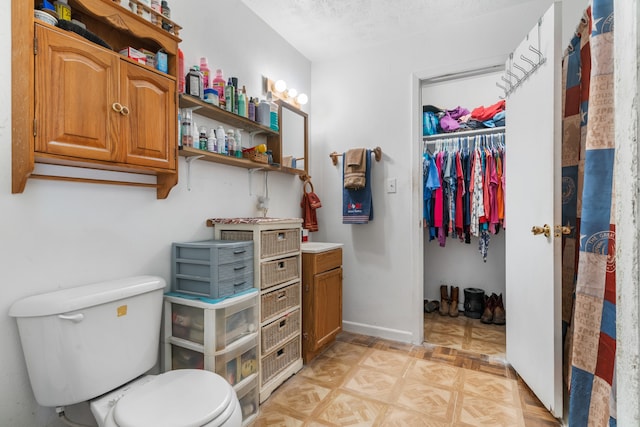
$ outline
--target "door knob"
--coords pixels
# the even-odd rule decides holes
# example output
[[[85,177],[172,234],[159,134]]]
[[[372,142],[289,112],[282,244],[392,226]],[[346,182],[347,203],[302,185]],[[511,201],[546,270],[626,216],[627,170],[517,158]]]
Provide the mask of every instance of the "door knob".
[[[571,234],[572,231],[570,227],[568,226],[564,226],[556,225],[555,228],[555,234],[554,232],[555,237],[559,237],[562,235],[567,235]]]
[[[545,225],[541,227],[539,226],[533,226],[531,230],[531,232],[535,235],[544,234],[546,238],[550,236],[550,226],[547,224],[543,224]]]

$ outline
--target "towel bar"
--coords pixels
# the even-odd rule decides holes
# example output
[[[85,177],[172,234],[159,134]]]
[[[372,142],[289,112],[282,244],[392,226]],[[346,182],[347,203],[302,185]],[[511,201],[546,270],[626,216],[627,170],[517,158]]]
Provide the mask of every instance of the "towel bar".
[[[378,146],[376,147],[371,149],[372,153],[376,154],[375,155],[375,159],[376,161],[380,161],[382,157],[382,149]],[[329,156],[332,160],[333,166],[337,165],[338,161],[337,157],[342,157],[343,155],[344,154],[339,154],[335,151],[331,153],[330,152]]]

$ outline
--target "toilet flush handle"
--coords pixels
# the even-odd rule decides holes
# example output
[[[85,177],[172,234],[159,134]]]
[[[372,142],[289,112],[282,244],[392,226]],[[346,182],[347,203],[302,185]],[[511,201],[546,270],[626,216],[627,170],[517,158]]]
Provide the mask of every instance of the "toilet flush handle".
[[[59,318],[65,320],[69,320],[75,323],[77,323],[81,322],[84,318],[84,314],[80,313],[75,314],[71,315],[66,315],[62,314],[58,315]]]

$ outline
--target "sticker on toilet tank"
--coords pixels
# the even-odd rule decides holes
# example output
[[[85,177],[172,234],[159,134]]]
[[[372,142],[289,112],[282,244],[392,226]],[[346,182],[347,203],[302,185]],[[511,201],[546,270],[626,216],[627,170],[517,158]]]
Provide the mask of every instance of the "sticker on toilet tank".
[[[117,307],[117,317],[125,316],[127,313],[127,305],[124,305]]]

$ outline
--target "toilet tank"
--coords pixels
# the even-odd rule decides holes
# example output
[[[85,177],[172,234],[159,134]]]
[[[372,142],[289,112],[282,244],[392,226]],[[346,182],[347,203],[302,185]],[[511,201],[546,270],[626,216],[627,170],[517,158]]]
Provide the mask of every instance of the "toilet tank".
[[[15,302],[10,308],[9,315],[16,318],[24,355],[32,388],[36,399],[40,405],[50,407],[68,405],[86,401],[116,388],[148,371],[156,362],[158,356],[162,301],[166,280],[153,276],[140,276],[91,284],[28,297]]]

